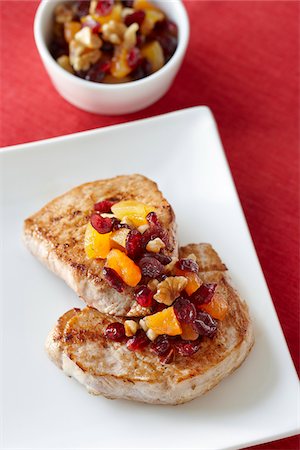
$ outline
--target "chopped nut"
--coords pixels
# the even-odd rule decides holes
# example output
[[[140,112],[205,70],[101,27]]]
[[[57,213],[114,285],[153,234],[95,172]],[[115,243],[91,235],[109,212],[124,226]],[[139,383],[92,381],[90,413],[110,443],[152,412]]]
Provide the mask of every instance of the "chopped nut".
[[[165,245],[163,241],[159,238],[155,238],[155,239],[149,241],[146,247],[146,249],[148,252],[159,253],[161,249],[165,248]]]
[[[148,282],[147,287],[154,292],[158,291],[157,290],[157,287],[159,283],[160,282],[156,279],[152,279]]]
[[[111,241],[119,246],[123,247],[123,250],[126,246],[126,240],[130,230],[126,228],[121,228],[118,230],[114,231],[111,237]]]
[[[92,49],[98,49],[101,47],[102,43],[101,38],[100,40],[99,36],[92,32],[91,28],[86,26],[87,27],[84,27],[79,31],[75,34],[75,40],[87,48]]]
[[[139,225],[141,226],[137,227],[138,231],[142,234],[149,228],[149,225],[147,224],[143,224],[145,225]]]
[[[101,213],[101,216],[105,218],[115,218],[114,214],[108,213]]]
[[[95,14],[98,3],[98,0],[91,0],[89,9],[89,13],[92,15]]]
[[[72,21],[73,17],[73,12],[70,4],[61,3],[56,6],[54,13],[55,17],[55,21],[58,23],[64,23]]]
[[[162,303],[168,306],[172,305],[175,299],[179,297],[180,293],[187,285],[188,281],[185,277],[179,276],[169,277],[164,280],[158,284],[157,288],[157,292],[153,297],[157,302]]]
[[[154,341],[158,336],[159,335],[155,333],[152,329],[148,329],[146,333],[147,337],[152,341]]]
[[[74,73],[73,69],[70,63],[69,56],[65,55],[62,55],[56,60],[57,62],[62,68],[71,73]]]
[[[129,50],[135,46],[137,42],[137,38],[136,34],[139,28],[139,25],[136,23],[132,23],[126,30],[124,34],[124,47],[128,50]]]
[[[132,222],[128,216],[124,216],[121,222],[121,223],[125,224],[133,228],[134,226],[133,222]]]
[[[96,63],[100,59],[101,55],[101,51],[97,49],[88,51],[83,45],[76,41],[72,40],[69,45],[70,53],[70,62],[75,71],[84,70],[88,70],[92,64]]]
[[[165,271],[168,272],[172,272],[172,270],[173,270],[175,266],[178,261],[178,258],[176,257],[172,257],[172,261],[168,264],[165,267]]]
[[[145,321],[144,319],[140,319],[139,324],[142,329],[146,332],[148,331],[148,326],[147,326]]]
[[[102,35],[103,39],[115,45],[120,45],[123,40],[124,34],[127,28],[123,23],[117,22],[115,20],[111,20],[107,23],[103,24],[102,29]]]
[[[135,12],[136,11],[132,8],[126,7],[125,6],[122,10],[121,14],[123,19],[128,15],[129,15]]]
[[[133,320],[126,320],[124,324],[125,330],[125,334],[127,337],[131,337],[131,336],[135,335],[139,327],[138,323]]]

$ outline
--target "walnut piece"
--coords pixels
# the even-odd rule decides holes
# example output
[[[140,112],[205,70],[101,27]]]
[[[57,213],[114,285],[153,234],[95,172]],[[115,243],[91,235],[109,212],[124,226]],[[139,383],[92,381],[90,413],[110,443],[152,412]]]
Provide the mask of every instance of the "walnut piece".
[[[168,264],[165,267],[165,271],[168,273],[172,272],[175,266],[178,261],[178,258],[176,257],[172,257],[172,261]]]
[[[169,277],[164,280],[158,284],[157,288],[157,292],[153,297],[157,302],[162,303],[168,306],[172,305],[176,298],[178,298],[181,292],[186,286],[188,281],[185,277],[179,276]]]
[[[149,241],[146,247],[146,249],[148,252],[159,253],[165,246],[164,242],[159,238],[155,238],[155,239]]]
[[[98,49],[86,51],[86,47],[74,40],[72,40],[69,45],[70,53],[70,62],[75,71],[88,70],[92,64],[96,63],[100,59],[101,55],[101,51]]]
[[[136,23],[132,23],[126,30],[124,34],[124,47],[128,50],[132,49],[135,45],[136,46],[137,41],[137,37],[136,34],[139,28],[139,25]]]
[[[103,39],[115,45],[120,45],[123,40],[125,32],[127,28],[123,23],[116,22],[115,20],[111,20],[107,23],[103,24],[102,29],[102,35]]]
[[[152,329],[148,329],[146,333],[147,337],[152,341],[154,341],[158,336],[159,335],[155,333]]]
[[[155,292],[157,291],[157,287],[159,283],[160,282],[156,279],[152,279],[148,282],[147,286],[151,291]]]
[[[98,0],[91,0],[89,9],[89,13],[92,15],[95,14],[98,3]]]
[[[61,55],[56,61],[62,68],[71,73],[74,73],[72,66],[71,67],[69,56],[65,55]]]
[[[72,21],[73,17],[73,12],[70,4],[67,4],[63,3],[57,5],[54,12],[55,18],[56,23],[64,24],[64,23]]]
[[[131,337],[131,336],[135,335],[139,327],[138,323],[133,320],[126,320],[124,323],[125,330],[125,334],[127,337]]]
[[[102,43],[101,38],[100,40],[99,36],[92,32],[91,28],[86,26],[76,33],[74,37],[75,41],[76,41],[85,47],[91,49],[98,49],[101,47]]]

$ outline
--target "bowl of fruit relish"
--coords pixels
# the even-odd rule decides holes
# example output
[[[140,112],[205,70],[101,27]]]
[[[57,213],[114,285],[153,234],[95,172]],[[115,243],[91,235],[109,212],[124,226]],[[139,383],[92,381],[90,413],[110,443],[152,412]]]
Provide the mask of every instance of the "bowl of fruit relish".
[[[186,51],[189,37],[189,23],[186,11],[181,0],[100,0],[82,1],[42,0],[37,10],[34,23],[35,42],[44,65],[54,85],[63,98],[80,109],[99,114],[113,115],[131,113],[142,109],[154,103],[166,93],[179,69]]]

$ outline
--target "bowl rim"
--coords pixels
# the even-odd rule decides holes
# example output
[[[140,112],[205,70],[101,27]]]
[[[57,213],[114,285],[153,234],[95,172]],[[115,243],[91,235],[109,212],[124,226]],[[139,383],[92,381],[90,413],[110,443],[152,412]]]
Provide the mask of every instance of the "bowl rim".
[[[178,18],[176,23],[180,31],[179,36],[178,44],[175,52],[167,63],[160,69],[147,77],[137,80],[112,84],[106,83],[97,83],[86,80],[70,73],[61,67],[59,65],[52,56],[42,35],[41,23],[49,3],[53,4],[64,0],[41,0],[36,12],[34,19],[34,38],[40,56],[46,67],[49,66],[60,76],[65,77],[66,80],[76,84],[80,87],[89,88],[96,91],[117,90],[124,90],[138,86],[140,87],[154,82],[165,73],[172,70],[175,65],[181,60],[185,53],[189,38],[190,28],[188,14],[183,4],[182,0],[162,0],[177,5],[178,14]],[[160,0],[156,1],[160,4]]]

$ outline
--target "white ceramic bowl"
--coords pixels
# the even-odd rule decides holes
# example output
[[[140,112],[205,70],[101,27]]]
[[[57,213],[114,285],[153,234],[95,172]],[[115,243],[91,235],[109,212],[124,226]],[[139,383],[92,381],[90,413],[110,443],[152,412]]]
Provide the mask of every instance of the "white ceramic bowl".
[[[58,65],[51,55],[48,49],[52,26],[54,7],[63,0],[42,0],[37,10],[34,22],[34,37],[40,55],[46,69],[54,85],[62,97],[77,107],[90,112],[109,115],[131,113],[142,109],[154,103],[166,93],[179,69],[185,53],[189,37],[189,23],[187,14],[181,0],[159,0],[155,2],[178,27],[179,32],[177,49],[167,64],[158,71],[147,77],[140,80],[117,84],[101,84],[87,81],[69,73]]]

